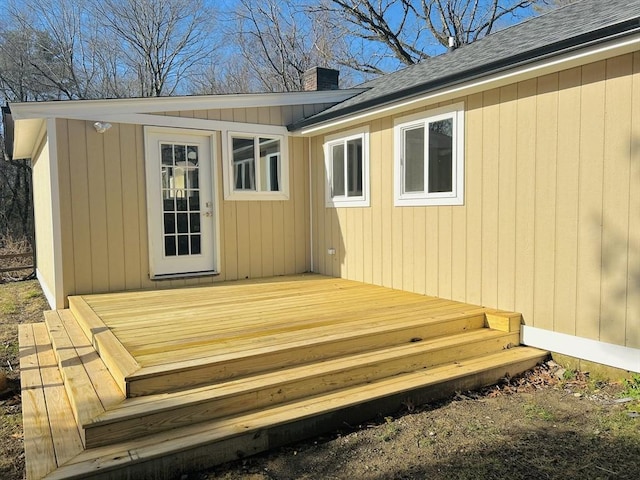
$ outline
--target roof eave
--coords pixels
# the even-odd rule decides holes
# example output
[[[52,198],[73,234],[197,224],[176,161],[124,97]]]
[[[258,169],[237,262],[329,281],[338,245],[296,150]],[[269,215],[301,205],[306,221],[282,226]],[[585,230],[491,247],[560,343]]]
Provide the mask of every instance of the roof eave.
[[[211,95],[195,96],[138,98],[116,99],[78,100],[11,103],[9,105],[15,121],[27,119],[60,117],[64,119],[66,115],[76,115],[83,112],[100,110],[101,114],[156,113],[172,111],[256,107],[284,106],[310,104],[339,103],[360,93],[364,89],[346,89],[342,90],[307,91],[301,92],[267,93]]]
[[[455,74],[442,77],[434,81],[424,83],[386,95],[330,112],[321,113],[287,126],[290,131],[302,132],[309,127],[320,127],[325,124],[330,124],[355,114],[379,109],[408,99],[476,80],[503,72],[525,68],[534,63],[544,61],[555,57],[627,37],[640,32],[640,17],[629,20],[612,25],[535,49],[512,56]]]

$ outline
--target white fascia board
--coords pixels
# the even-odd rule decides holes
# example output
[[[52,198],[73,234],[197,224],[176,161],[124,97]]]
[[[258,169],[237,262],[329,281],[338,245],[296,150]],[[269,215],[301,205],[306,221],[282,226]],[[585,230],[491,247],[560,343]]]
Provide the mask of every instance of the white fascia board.
[[[528,346],[535,347],[561,354],[617,368],[628,371],[640,373],[640,349],[631,348],[556,332],[528,326],[521,326],[521,343]]]
[[[283,106],[311,104],[338,103],[363,92],[365,89],[347,89],[343,90],[308,91],[300,92],[239,94],[171,97],[156,97],[129,99],[82,100],[39,102],[9,103],[14,120],[54,117],[69,118],[75,115],[83,115],[92,114],[109,115],[139,113],[156,113],[172,111]]]
[[[285,135],[289,133],[286,127],[274,125],[201,119],[186,117],[180,117],[146,114],[115,114],[111,115],[93,114],[77,114],[65,116],[64,119],[71,119],[89,121],[103,121],[115,123],[134,124],[138,125],[194,129],[209,131],[222,131],[231,130],[249,133],[259,133]]]
[[[95,121],[165,127],[196,129],[208,131],[224,131],[231,130],[239,132],[273,134],[289,136],[290,134],[285,126],[201,119],[195,118],[133,113],[127,114],[105,114],[93,112],[67,114],[60,118],[95,122]],[[15,124],[14,159],[24,159],[32,157],[33,149],[37,146],[39,137],[46,121],[41,118],[17,120]],[[55,117],[47,117],[51,119]]]
[[[382,117],[400,113],[409,109],[444,101],[495,88],[571,68],[636,51],[640,48],[640,34],[635,34],[622,40],[617,40],[586,48],[490,75],[433,91],[376,108],[348,115],[298,129],[290,133],[304,136],[324,134],[339,128],[344,128]]]

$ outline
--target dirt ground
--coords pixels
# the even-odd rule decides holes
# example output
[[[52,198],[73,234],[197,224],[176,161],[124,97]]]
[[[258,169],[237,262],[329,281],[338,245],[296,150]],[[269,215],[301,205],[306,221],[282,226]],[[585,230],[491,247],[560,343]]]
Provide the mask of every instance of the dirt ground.
[[[180,480],[369,479],[373,480],[428,479],[638,479],[640,463],[640,375],[624,383],[609,383],[583,372],[566,371],[552,361],[521,378],[506,380],[501,384],[478,392],[463,392],[444,402],[426,406],[414,406],[407,402],[406,408],[393,417],[380,418],[363,425],[346,425],[341,431],[205,471],[183,475]],[[0,284],[0,371],[8,377],[7,387],[0,395],[0,478],[10,480],[23,479],[24,461],[18,375],[16,324],[43,320],[41,313],[47,306],[36,281]]]

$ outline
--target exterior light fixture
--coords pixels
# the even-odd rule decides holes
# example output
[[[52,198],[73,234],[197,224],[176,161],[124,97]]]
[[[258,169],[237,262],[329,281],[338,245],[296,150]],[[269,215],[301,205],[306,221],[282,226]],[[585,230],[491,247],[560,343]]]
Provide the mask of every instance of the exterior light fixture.
[[[96,121],[93,125],[96,131],[101,134],[105,132],[113,126],[110,123],[106,122],[102,122]]]

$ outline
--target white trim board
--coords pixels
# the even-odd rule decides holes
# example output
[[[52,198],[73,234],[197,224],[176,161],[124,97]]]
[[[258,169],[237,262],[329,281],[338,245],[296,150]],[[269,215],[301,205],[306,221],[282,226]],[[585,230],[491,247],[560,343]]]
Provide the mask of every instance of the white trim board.
[[[630,348],[575,336],[528,326],[521,326],[521,343],[525,345],[539,348],[553,352],[629,371],[640,373],[640,349]]]
[[[39,282],[44,295],[51,309],[55,310],[59,308],[65,308],[61,305],[57,305],[53,293],[52,293],[40,272],[36,267],[36,277]]]
[[[54,308],[62,307],[65,301],[64,288],[63,263],[62,246],[62,224],[60,202],[59,176],[56,119],[47,119],[47,126],[50,169],[52,221],[52,227],[54,279]]]
[[[97,111],[104,115],[136,113],[156,113],[170,111],[193,110],[202,110],[224,108],[234,108],[280,106],[332,103],[338,103],[365,91],[361,87],[353,89],[273,93],[236,94],[170,97],[158,97],[122,99],[80,100],[10,103],[14,120],[54,117],[65,117],[72,115],[92,114]]]

